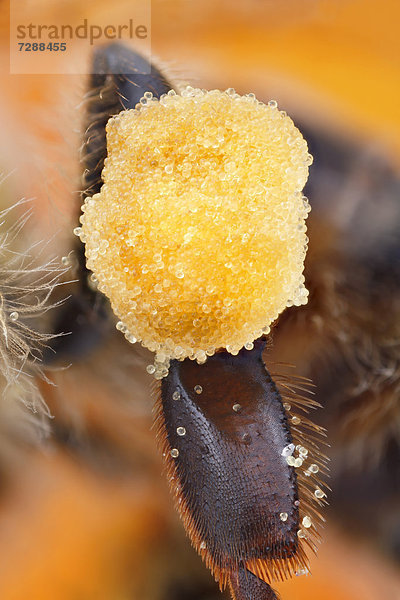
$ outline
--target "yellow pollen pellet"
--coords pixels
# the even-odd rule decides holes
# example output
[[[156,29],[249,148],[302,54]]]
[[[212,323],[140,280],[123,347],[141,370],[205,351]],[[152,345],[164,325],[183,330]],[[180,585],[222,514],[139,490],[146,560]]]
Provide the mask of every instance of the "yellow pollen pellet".
[[[305,221],[310,207],[302,193],[311,160],[305,141],[289,117],[277,109],[275,101],[265,105],[252,95],[240,96],[233,91],[206,91],[187,87],[180,94],[170,93],[158,99],[148,97],[133,110],[124,111],[109,120],[107,127],[108,155],[102,175],[104,183],[100,192],[85,201],[81,219],[82,227],[74,230],[86,244],[87,265],[98,281],[98,289],[109,297],[113,309],[128,334],[156,353],[155,376],[159,379],[167,374],[169,360],[189,357],[203,363],[221,347],[235,355],[244,347],[251,350],[254,340],[269,331],[269,326],[287,306],[306,304],[308,292],[304,286],[303,266],[307,244]]]

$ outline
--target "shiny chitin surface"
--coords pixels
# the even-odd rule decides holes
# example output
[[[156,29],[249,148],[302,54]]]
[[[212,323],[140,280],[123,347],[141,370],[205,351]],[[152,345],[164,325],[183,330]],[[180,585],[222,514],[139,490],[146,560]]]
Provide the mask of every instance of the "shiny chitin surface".
[[[258,340],[253,350],[243,350],[235,357],[226,352],[217,353],[201,366],[190,360],[172,362],[169,376],[162,381],[161,401],[158,410],[158,424],[168,470],[171,488],[175,493],[178,508],[194,545],[223,587],[229,582],[236,599],[253,598],[250,589],[258,590],[256,598],[272,598],[269,586],[261,585],[260,579],[267,581],[286,578],[296,566],[304,564],[297,533],[299,526],[298,493],[295,469],[288,465],[284,450],[293,443],[281,397],[262,360],[262,351],[266,342]]]

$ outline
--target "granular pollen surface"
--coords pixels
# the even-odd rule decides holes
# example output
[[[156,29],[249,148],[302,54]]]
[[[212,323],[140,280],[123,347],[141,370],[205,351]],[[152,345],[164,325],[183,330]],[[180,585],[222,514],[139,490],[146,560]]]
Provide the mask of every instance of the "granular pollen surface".
[[[201,363],[221,347],[236,355],[243,346],[251,348],[253,340],[269,331],[269,327],[286,306],[306,304],[308,292],[304,286],[303,266],[307,245],[305,220],[310,207],[302,192],[312,160],[305,141],[286,113],[279,111],[275,102],[261,103],[251,94],[240,96],[233,91],[208,91],[187,87],[178,94],[172,91],[157,100],[148,92],[135,109],[124,111],[109,120],[107,127],[108,154],[102,175],[104,183],[100,192],[84,202],[81,226],[76,232],[86,244],[87,265],[102,292],[110,299],[113,310],[120,320],[117,326],[131,342],[139,341],[156,354],[154,373],[159,379],[167,374],[169,360],[189,357]]]

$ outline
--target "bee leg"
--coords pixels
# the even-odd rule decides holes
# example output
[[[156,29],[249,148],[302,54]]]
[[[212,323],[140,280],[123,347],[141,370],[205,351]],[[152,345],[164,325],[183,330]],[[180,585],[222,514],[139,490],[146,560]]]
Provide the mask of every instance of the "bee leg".
[[[245,568],[243,565],[240,565],[237,571],[231,576],[229,584],[231,594],[233,600],[278,600],[278,597],[270,586]]]
[[[97,49],[94,53],[92,63],[92,74],[89,80],[89,87],[86,97],[85,129],[82,150],[83,182],[82,200],[99,192],[102,185],[101,174],[107,154],[106,135],[106,125],[109,118],[124,109],[133,109],[147,90],[157,98],[172,88],[162,73],[144,58],[129,48],[119,43],[114,43]],[[91,273],[87,270],[83,244],[78,240],[74,248],[78,266],[78,282],[71,291],[71,294],[58,313],[58,319],[53,328],[53,334],[68,333],[70,334],[56,337],[44,357],[44,362],[48,364],[54,361],[54,357],[64,359],[77,358],[85,355],[95,348],[111,333],[113,326],[107,299],[97,291],[89,278]]]
[[[167,475],[177,507],[191,541],[223,589],[228,585],[234,585],[240,600],[253,597],[251,590],[257,590],[256,598],[275,598],[267,585],[270,581],[287,578],[306,565],[304,549],[298,537],[299,523],[299,494],[296,470],[286,461],[286,450],[295,447],[281,396],[262,359],[266,341],[259,338],[251,351],[242,349],[236,357],[222,350],[200,365],[189,359],[171,362],[169,374],[162,381],[156,415],[156,424],[166,466]]]

